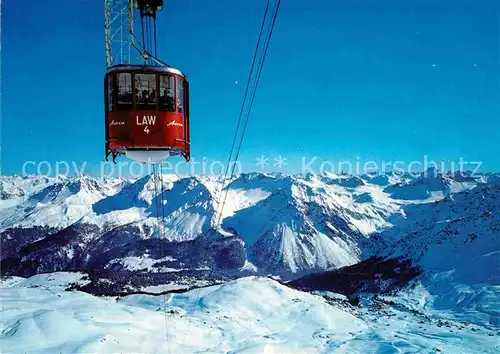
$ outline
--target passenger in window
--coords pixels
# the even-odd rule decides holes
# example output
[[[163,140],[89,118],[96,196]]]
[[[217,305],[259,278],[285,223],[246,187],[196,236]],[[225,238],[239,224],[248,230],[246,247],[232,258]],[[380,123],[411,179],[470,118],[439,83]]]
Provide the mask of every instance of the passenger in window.
[[[122,89],[122,92],[121,90],[119,97],[120,95],[120,101],[122,102],[126,102],[124,103],[128,102],[127,97],[127,93],[126,91]]]
[[[160,92],[159,103],[161,108],[164,108],[166,105],[165,93],[166,89],[165,91],[164,89],[163,94]]]
[[[167,102],[167,110],[170,112],[174,112],[175,110],[175,103],[173,97],[172,97],[168,95],[166,96]]]
[[[162,94],[160,98],[160,103],[163,109],[169,112],[171,112],[175,111],[175,103],[172,97],[169,95],[168,90],[169,89],[164,89]]]
[[[177,100],[178,112],[183,113],[183,109],[181,101],[178,97]]]
[[[136,87],[135,92],[136,104],[139,104],[141,101],[140,93],[138,89]]]
[[[147,104],[149,99],[149,94],[148,90],[144,89],[142,93],[141,103],[143,104]]]
[[[150,94],[149,96],[149,100],[148,103],[151,104],[155,104],[156,102],[156,91],[153,89]]]

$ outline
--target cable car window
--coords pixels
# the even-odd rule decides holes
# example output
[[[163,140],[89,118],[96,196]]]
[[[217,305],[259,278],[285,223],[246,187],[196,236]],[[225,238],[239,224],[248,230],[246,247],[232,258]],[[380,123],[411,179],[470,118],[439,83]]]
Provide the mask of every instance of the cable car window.
[[[108,112],[112,112],[114,109],[114,103],[113,96],[114,91],[113,80],[113,76],[112,74],[108,74],[107,79],[107,98],[108,108]]]
[[[135,87],[136,103],[137,107],[148,108],[156,108],[156,74],[135,74]]]
[[[176,78],[177,86],[177,106],[178,112],[183,113],[184,111],[184,94],[183,79],[179,77]]]
[[[117,95],[117,104],[119,108],[130,108],[132,104],[132,77],[130,73],[120,73],[116,75]]]
[[[160,88],[160,109],[164,111],[171,112],[175,112],[175,90],[174,77],[170,75],[161,75],[159,84]]]

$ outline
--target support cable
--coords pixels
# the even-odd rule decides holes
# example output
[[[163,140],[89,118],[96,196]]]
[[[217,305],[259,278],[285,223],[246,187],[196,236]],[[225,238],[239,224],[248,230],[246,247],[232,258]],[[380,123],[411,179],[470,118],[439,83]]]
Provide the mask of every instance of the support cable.
[[[259,50],[260,43],[264,29],[270,3],[270,0],[267,0],[266,6],[261,25],[257,42],[255,49],[251,67],[249,73],[245,91],[235,131],[225,171],[224,176],[222,180],[221,189],[219,193],[218,204],[216,212],[216,227],[218,226],[220,219],[218,217],[220,211],[221,215],[223,210],[220,210],[220,198],[222,195],[225,183],[228,175],[236,141],[237,139],[243,113],[247,97],[251,82],[253,72],[257,58]]]
[[[237,162],[250,116],[260,79],[267,53],[269,45],[274,29],[281,2],[281,0],[277,0],[273,13],[271,23],[268,29],[266,38],[264,42],[264,47],[258,66],[257,73],[255,77],[250,100],[249,102],[244,121],[242,133],[241,133],[234,161],[235,162],[232,166],[229,181],[233,178]],[[246,102],[247,92],[250,86],[255,60],[259,51],[262,32],[266,18],[268,6],[270,1],[268,0],[261,30],[257,44],[247,86],[244,99],[238,120],[237,130],[233,139],[233,145],[230,154],[229,161],[231,161],[234,146],[237,136],[237,132],[240,124],[243,111],[246,106]],[[228,190],[224,190],[224,185],[227,178],[227,174],[230,168],[230,162],[228,163],[222,184],[216,214],[216,227],[219,225],[221,220],[228,194]],[[221,197],[224,193],[224,197],[221,204]]]

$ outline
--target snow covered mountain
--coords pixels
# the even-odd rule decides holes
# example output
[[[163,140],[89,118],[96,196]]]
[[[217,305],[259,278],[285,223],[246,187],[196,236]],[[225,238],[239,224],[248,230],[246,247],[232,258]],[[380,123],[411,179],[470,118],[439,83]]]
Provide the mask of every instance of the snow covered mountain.
[[[248,259],[260,269],[273,274],[286,275],[344,266],[359,262],[370,249],[371,243],[368,234],[388,225],[386,218],[398,211],[400,207],[397,203],[382,195],[377,187],[368,186],[357,177],[332,179],[328,177],[310,176],[304,178],[289,176],[276,179],[266,176],[254,176],[251,180],[238,180],[228,187],[237,190],[256,190],[256,183],[260,182],[267,186],[267,197],[250,206],[239,210],[224,220],[222,227],[235,229],[245,242]],[[368,203],[360,203],[355,200],[364,194],[368,195],[370,199]],[[269,189],[270,182],[275,184]]]
[[[406,208],[407,219],[390,229],[386,230],[379,235],[382,240],[397,240],[393,243],[390,243],[384,254],[390,257],[403,257],[409,259],[424,272],[421,280],[423,284],[433,296],[430,300],[435,308],[444,309],[459,309],[461,313],[474,313],[473,318],[467,317],[471,321],[484,321],[500,326],[500,185],[481,185],[473,189],[450,195],[443,199],[429,204],[414,204]]]
[[[383,191],[390,193],[392,198],[406,200],[425,200],[432,198],[437,200],[452,193],[456,193],[473,188],[478,184],[478,180],[474,179],[468,172],[460,172],[446,174],[431,168],[417,177],[412,179],[407,179],[398,183],[388,185]]]
[[[495,202],[496,175],[485,175],[475,179],[467,175],[435,173],[418,176],[389,174],[376,176],[326,175],[287,176],[252,173],[239,176],[226,187],[228,197],[223,211],[222,228],[231,231],[233,237],[225,239],[227,233],[213,230],[221,185],[218,180],[210,176],[182,178],[170,175],[163,176],[164,192],[161,196],[150,175],[136,180],[53,177],[0,177],[3,198],[0,210],[0,230],[3,271],[12,274],[32,275],[42,271],[84,270],[97,267],[101,269],[150,270],[199,268],[216,264],[233,269],[244,264],[244,269],[289,278],[313,272],[353,265],[371,256],[381,254],[387,247],[401,250],[388,255],[414,258],[417,248],[413,242],[405,244],[406,234],[435,225],[433,220],[441,211],[432,206],[437,204],[459,209],[452,218],[462,220],[473,234],[489,233],[493,243],[497,242],[497,229],[485,230],[480,222],[482,208],[477,203],[469,209],[468,196]],[[435,232],[422,231],[424,239],[415,239],[420,245],[436,242]],[[158,214],[156,205],[164,200],[163,217]],[[447,226],[450,218],[439,218],[442,226]],[[222,261],[226,253],[232,255],[229,262]],[[175,261],[164,261],[167,256]]]

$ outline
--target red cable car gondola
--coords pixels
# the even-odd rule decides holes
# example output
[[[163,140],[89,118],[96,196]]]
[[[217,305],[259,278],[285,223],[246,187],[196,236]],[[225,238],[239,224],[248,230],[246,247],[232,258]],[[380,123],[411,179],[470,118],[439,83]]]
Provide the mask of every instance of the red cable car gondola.
[[[170,156],[181,155],[189,162],[190,156],[189,125],[189,85],[184,73],[171,67],[135,65],[116,65],[108,69],[105,77],[106,121],[106,158],[111,154],[114,160],[118,154],[123,154],[132,159],[143,162],[154,163],[164,160]]]
[[[134,160],[153,164],[161,162],[170,156],[181,155],[186,161],[190,161],[189,112],[189,85],[185,74],[156,58],[156,12],[162,9],[164,0],[126,0],[125,7],[129,12],[128,34],[131,45],[138,49],[144,59],[144,65],[124,63],[112,65],[113,59],[111,48],[114,42],[112,35],[119,31],[111,32],[111,14],[116,5],[110,2],[105,13],[105,29],[108,66],[105,78],[105,153],[106,159],[112,154],[113,162],[118,155],[123,154]],[[136,44],[136,39],[133,33],[133,16],[132,7],[140,10],[143,41],[140,49]],[[145,40],[145,27],[149,39]],[[152,33],[150,28],[154,28],[154,39]],[[120,50],[125,46],[121,41]],[[144,27],[144,17],[147,23]],[[154,49],[154,55],[150,54]]]

